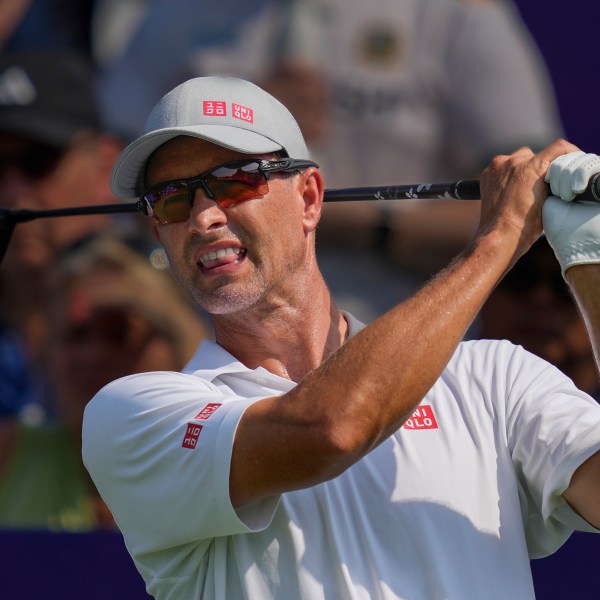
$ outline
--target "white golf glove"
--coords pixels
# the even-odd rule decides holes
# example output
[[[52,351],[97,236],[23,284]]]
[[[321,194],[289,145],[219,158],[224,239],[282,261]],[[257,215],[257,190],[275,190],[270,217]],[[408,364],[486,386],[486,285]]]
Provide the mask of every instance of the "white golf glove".
[[[572,202],[576,195],[584,191],[591,176],[600,171],[600,156],[577,151],[560,156],[551,163],[545,178],[554,196],[548,197],[544,204],[542,213],[544,232],[561,266],[563,276],[568,268],[575,265],[600,263],[600,202]]]
[[[552,194],[567,202],[573,201],[578,193],[582,193],[585,189],[591,177],[600,171],[600,156],[593,154],[587,154],[581,151],[575,151],[558,157],[553,160],[545,176],[545,182],[549,183]]]

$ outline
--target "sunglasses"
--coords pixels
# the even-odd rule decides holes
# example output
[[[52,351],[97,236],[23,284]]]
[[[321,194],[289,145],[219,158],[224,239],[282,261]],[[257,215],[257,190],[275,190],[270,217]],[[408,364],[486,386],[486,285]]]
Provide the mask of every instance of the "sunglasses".
[[[245,201],[264,197],[269,192],[268,181],[273,173],[283,173],[300,172],[310,167],[319,167],[312,161],[287,158],[268,160],[253,158],[226,163],[215,167],[192,178],[168,181],[153,186],[142,194],[137,206],[158,224],[168,224],[187,221],[193,205],[195,190],[201,188],[210,199],[215,201],[221,208],[229,208]]]

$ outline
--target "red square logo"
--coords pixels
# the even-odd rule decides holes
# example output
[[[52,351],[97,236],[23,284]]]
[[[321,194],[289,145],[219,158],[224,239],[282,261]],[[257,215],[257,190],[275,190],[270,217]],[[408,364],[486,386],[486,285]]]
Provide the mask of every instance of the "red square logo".
[[[198,439],[202,429],[202,426],[192,423],[188,423],[186,433],[183,440],[182,447],[189,449],[195,449],[197,444]]]
[[[209,116],[222,117],[227,115],[227,107],[226,102],[222,101],[203,101],[203,112],[204,116]]]
[[[253,109],[234,103],[232,103],[232,113],[233,117],[250,123],[254,123]]]
[[[404,424],[402,428],[411,430],[437,429],[438,425],[431,406],[429,405],[420,405],[414,412],[408,420]]]
[[[193,418],[203,420],[207,420],[221,405],[220,403],[209,403]]]

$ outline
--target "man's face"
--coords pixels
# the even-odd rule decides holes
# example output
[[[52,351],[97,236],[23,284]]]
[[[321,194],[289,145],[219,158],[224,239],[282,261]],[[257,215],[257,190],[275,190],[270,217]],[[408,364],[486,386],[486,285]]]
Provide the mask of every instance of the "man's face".
[[[37,141],[11,134],[0,134],[0,206],[9,208],[48,209],[85,205],[93,203],[98,170],[92,144],[87,141],[78,142],[63,150],[49,147]],[[6,257],[6,267],[13,265],[18,268],[42,268],[51,263],[58,252],[106,221],[106,216],[94,216],[36,220],[16,226]]]
[[[302,289],[307,266],[311,260],[313,245],[311,226],[307,225],[300,185],[302,175],[288,178],[276,174],[269,180],[269,191],[264,197],[250,200],[225,209],[207,197],[201,189],[196,190],[189,221],[157,226],[158,235],[169,257],[172,269],[182,285],[203,308],[212,314],[228,314],[253,307],[268,310],[275,306],[285,305],[291,297]],[[190,137],[179,137],[162,146],[152,157],[148,164],[146,182],[150,186],[165,181],[192,177],[213,167],[248,156]]]

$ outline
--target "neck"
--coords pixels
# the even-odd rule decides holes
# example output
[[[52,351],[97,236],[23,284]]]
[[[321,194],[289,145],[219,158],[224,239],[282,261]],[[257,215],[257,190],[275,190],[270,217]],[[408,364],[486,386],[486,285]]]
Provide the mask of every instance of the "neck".
[[[303,293],[298,301],[269,301],[260,306],[236,314],[216,315],[212,317],[217,342],[241,362],[251,369],[262,367],[275,374],[293,381],[299,381],[342,345],[348,335],[348,324],[331,297],[323,279],[320,275],[310,294]]]

